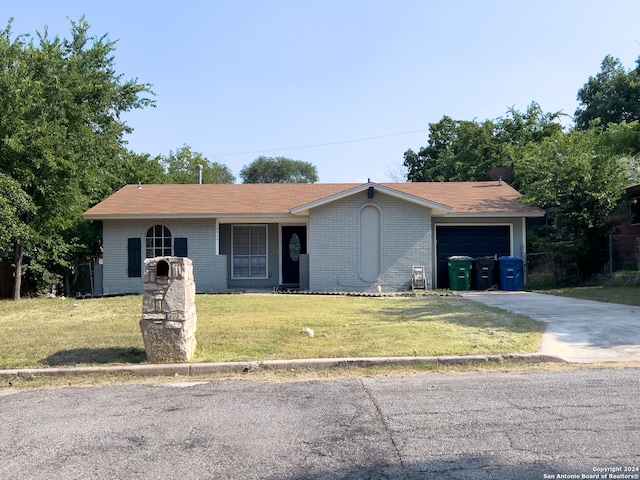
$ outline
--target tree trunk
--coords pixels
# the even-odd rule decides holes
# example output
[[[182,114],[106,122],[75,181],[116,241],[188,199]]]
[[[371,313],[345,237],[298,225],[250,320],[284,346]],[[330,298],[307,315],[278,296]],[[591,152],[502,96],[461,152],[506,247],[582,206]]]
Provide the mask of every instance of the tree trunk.
[[[16,241],[14,252],[15,274],[14,286],[13,295],[13,300],[18,301],[21,295],[22,271],[23,262],[24,256],[24,244]]]

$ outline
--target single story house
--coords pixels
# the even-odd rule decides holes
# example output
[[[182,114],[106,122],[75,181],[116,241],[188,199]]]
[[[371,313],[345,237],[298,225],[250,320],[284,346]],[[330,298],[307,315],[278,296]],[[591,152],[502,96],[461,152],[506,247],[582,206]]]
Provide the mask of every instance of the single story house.
[[[413,266],[423,266],[428,287],[448,287],[447,258],[453,255],[485,256],[526,256],[526,218],[544,216],[544,210],[521,203],[518,192],[503,181],[481,182],[417,183],[309,184],[232,184],[128,185],[84,213],[85,219],[103,221],[103,257],[102,282],[103,294],[141,293],[144,258],[160,256],[188,256],[193,262],[197,292],[217,292],[239,289],[299,288],[314,291],[402,291],[410,289]]]

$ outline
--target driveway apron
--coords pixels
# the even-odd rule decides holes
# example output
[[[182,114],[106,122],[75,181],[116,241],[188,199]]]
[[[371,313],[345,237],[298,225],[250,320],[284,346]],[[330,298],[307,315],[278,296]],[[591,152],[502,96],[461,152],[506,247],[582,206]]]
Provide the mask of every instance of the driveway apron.
[[[528,292],[502,292],[469,291],[459,293],[464,298],[528,317],[548,324],[542,339],[540,353],[556,357],[568,362],[583,363],[640,361],[640,307],[569,298]]]

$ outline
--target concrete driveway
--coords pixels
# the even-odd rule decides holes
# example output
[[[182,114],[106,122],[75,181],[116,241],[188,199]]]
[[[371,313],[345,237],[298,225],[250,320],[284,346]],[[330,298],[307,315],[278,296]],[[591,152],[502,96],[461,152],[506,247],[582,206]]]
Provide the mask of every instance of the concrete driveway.
[[[640,307],[584,300],[526,292],[497,292],[471,291],[458,293],[465,298],[525,316],[548,324],[542,339],[540,353],[557,357],[568,362],[583,363],[640,361]]]

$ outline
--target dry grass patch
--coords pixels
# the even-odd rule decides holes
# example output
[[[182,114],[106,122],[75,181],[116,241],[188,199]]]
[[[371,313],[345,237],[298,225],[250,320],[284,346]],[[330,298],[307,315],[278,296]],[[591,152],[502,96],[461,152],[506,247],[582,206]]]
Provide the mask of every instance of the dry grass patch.
[[[539,347],[544,324],[457,297],[428,294],[411,298],[271,295],[203,295],[196,298],[198,320],[196,336],[198,343],[194,362],[243,361],[281,359],[355,357],[491,354],[536,352]],[[141,316],[141,296],[86,300],[38,299],[16,302],[0,301],[0,368],[136,363],[145,361],[142,339],[138,323]],[[314,329],[313,338],[300,334],[304,327]]]

